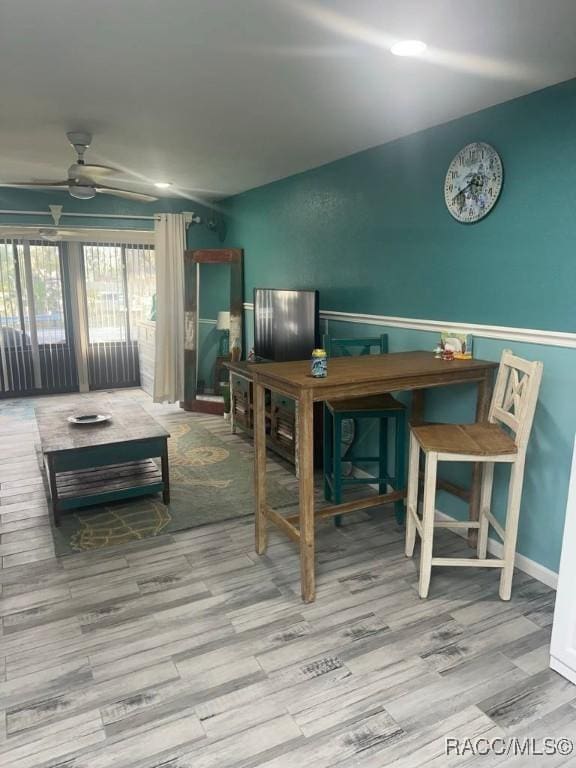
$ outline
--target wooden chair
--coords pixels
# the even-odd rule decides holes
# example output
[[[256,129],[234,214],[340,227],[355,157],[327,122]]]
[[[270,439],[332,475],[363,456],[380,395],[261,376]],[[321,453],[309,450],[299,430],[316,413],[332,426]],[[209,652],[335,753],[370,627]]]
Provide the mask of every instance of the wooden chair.
[[[417,531],[421,538],[419,594],[424,599],[428,594],[432,566],[476,566],[502,569],[499,592],[501,600],[510,600],[527,444],[533,421],[543,369],[542,363],[525,361],[506,349],[502,355],[487,422],[463,425],[443,424],[428,424],[411,427],[410,443],[405,556],[412,557]],[[438,461],[467,462],[479,462],[483,463],[479,522],[438,522],[434,520],[437,471]],[[432,557],[434,527],[478,529],[477,558],[454,558]],[[511,467],[505,523],[501,525],[490,512],[495,462],[510,463]],[[503,559],[487,559],[488,532],[491,525],[503,543]],[[425,455],[425,466],[422,519],[418,514],[419,462],[421,450]]]
[[[343,487],[356,484],[378,484],[379,493],[387,493],[387,484],[396,490],[405,488],[406,416],[405,406],[389,394],[326,402],[324,408],[324,498],[336,504],[341,503]],[[354,441],[343,454],[342,447],[343,422],[351,419],[355,424],[360,419],[377,419],[379,423],[379,450],[376,456],[354,455]],[[374,350],[379,354],[388,353],[388,338],[385,333],[378,337],[356,338],[331,338],[325,335],[322,341],[329,358],[334,356],[369,355]],[[378,475],[365,474],[361,477],[342,476],[342,462],[354,464],[377,464]],[[391,475],[388,470],[388,419],[395,419],[395,448],[394,471]],[[395,502],[395,513],[397,521],[402,524],[405,518],[403,501]],[[335,516],[335,525],[341,525],[341,516]]]

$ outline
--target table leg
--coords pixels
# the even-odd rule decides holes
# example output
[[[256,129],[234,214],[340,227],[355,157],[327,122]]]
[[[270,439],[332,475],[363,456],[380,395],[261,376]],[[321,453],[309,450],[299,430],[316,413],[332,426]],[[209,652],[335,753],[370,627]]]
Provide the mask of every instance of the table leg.
[[[254,397],[254,438],[255,460],[254,466],[256,507],[255,514],[255,546],[257,554],[264,554],[267,547],[266,489],[266,437],[265,414],[265,388],[255,380],[253,387]]]
[[[426,389],[416,389],[411,391],[411,404],[408,429],[410,435],[411,426],[417,426],[423,424],[425,420],[425,413]],[[422,473],[419,469],[419,484]],[[406,508],[406,515],[409,514],[407,506]],[[420,456],[419,461],[419,468],[420,465]]]
[[[476,412],[476,422],[486,422],[488,419],[493,387],[493,376],[492,371],[487,371],[484,377],[478,384]],[[474,463],[472,470],[471,492],[470,499],[469,517],[470,521],[478,521],[479,517],[482,463]],[[477,544],[477,529],[469,529],[468,542],[470,547],[476,548]]]
[[[169,472],[168,449],[167,439],[166,441],[165,439],[161,460],[162,481],[164,486],[163,491],[163,502],[166,506],[170,504],[170,487]]]
[[[234,413],[234,405],[233,382],[233,375],[231,371],[229,374],[229,385],[230,407],[230,425],[231,433],[234,434],[236,433],[236,429]]]
[[[298,449],[299,471],[299,515],[300,537],[301,587],[302,599],[306,602],[312,602],[315,598],[315,573],[314,478],[313,455],[313,403],[311,390],[305,390],[300,397],[298,411]]]
[[[296,479],[299,479],[299,448],[298,425],[299,403],[296,399],[295,404],[294,422],[296,426],[295,430],[294,441],[295,473]]]
[[[54,523],[55,527],[59,527],[60,523],[60,516],[59,503],[55,470],[52,456],[48,456],[46,460],[47,466],[46,468],[50,498],[52,509]]]
[[[424,422],[425,404],[425,397],[426,389],[416,389],[411,391],[411,402],[410,425],[416,426]]]

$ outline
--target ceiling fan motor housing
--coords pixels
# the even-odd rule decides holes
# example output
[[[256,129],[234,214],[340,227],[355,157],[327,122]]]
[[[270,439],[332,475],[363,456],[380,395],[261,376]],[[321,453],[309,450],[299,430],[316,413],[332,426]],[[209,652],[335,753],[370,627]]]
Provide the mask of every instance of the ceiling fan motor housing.
[[[88,185],[78,184],[73,184],[71,183],[68,188],[71,196],[78,199],[84,200],[93,198],[96,194],[94,187]]]

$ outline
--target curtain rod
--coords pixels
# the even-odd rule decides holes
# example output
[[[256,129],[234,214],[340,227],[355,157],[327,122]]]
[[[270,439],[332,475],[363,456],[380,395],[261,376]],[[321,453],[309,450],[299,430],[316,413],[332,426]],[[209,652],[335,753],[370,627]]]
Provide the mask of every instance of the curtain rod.
[[[86,213],[68,212],[62,211],[61,216],[85,218],[123,219],[134,220],[147,220],[154,221],[157,215],[149,216],[138,215],[118,214],[108,214]],[[45,216],[52,218],[51,212],[41,211],[9,210],[0,210],[0,215],[22,215]]]

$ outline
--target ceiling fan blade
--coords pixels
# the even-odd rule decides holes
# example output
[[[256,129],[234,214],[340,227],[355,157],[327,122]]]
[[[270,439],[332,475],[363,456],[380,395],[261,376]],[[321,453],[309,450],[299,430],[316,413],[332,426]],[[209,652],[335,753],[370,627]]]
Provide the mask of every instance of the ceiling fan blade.
[[[109,194],[131,200],[143,202],[154,202],[159,198],[146,194],[107,186],[99,185],[94,188],[97,193]]]
[[[59,240],[61,235],[60,230],[53,228],[39,228],[37,232],[40,238],[45,241],[50,242],[55,242]]]
[[[5,187],[37,188],[53,189],[57,189],[68,186],[70,180],[65,180],[63,181],[42,181],[20,182],[0,182],[0,186]]]
[[[70,178],[101,178],[116,173],[122,173],[119,169],[110,166],[94,164],[80,163],[74,163],[68,170],[68,174]]]
[[[74,237],[78,235],[78,232],[73,230],[57,229],[39,229],[38,233],[41,239],[47,242],[57,242],[63,238],[70,237]]]

